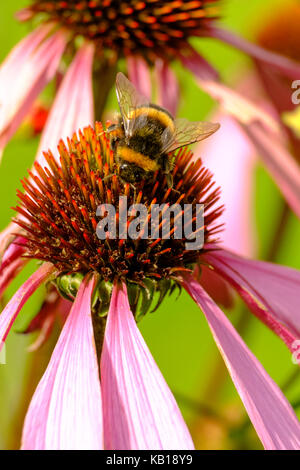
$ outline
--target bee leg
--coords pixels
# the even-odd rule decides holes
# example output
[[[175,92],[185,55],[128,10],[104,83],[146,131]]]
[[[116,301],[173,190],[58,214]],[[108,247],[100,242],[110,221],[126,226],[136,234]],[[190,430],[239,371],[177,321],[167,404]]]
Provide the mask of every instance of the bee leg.
[[[117,176],[115,173],[114,174],[110,174],[106,176],[101,180],[104,181],[105,181],[113,177],[113,176]]]
[[[136,188],[134,184],[130,183],[129,183],[131,188],[133,189],[134,195],[134,202],[136,199]]]
[[[162,169],[166,177],[168,188],[172,188],[173,186],[173,177],[171,173],[172,169],[173,166],[171,161],[170,160],[167,155],[164,155],[164,157],[161,162],[162,164]]]
[[[124,179],[119,175],[118,176],[120,181],[122,182],[124,186],[128,184],[129,185],[132,190],[133,188],[134,196],[134,201],[136,198],[136,188],[134,184],[129,182]],[[109,175],[112,176],[114,175]]]
[[[165,173],[167,183],[168,187],[169,188],[173,188],[173,177],[171,173]]]
[[[177,194],[182,194],[179,191],[173,188],[173,177],[171,173],[165,173],[167,184],[169,189],[170,188],[171,188],[173,192]]]

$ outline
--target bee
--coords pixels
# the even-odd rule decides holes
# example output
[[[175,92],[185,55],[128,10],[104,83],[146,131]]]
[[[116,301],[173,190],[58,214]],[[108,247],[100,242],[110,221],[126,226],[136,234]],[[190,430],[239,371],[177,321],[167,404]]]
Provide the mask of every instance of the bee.
[[[169,188],[173,184],[171,172],[173,167],[173,158],[169,154],[179,148],[202,140],[208,137],[218,130],[221,125],[207,122],[190,122],[185,119],[174,119],[166,109],[151,103],[137,91],[132,83],[122,73],[118,73],[116,79],[116,90],[120,111],[118,122],[108,127],[107,131],[113,148],[120,178],[124,181],[134,185],[144,180],[149,180],[157,170],[162,170],[166,176]]]

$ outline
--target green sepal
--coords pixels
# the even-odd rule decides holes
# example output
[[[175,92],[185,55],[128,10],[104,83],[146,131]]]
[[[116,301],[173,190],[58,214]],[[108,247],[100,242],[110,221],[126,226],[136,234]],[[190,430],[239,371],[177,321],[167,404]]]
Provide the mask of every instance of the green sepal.
[[[165,279],[158,282],[156,290],[159,292],[159,297],[157,302],[155,306],[151,311],[151,313],[155,312],[159,307],[170,289],[172,284],[172,281],[168,279]]]
[[[61,295],[68,300],[73,301],[76,296],[82,281],[83,281],[84,276],[85,275],[79,272],[78,273],[64,274],[63,274],[59,276],[55,279],[55,283]]]
[[[147,278],[146,277],[143,281],[143,286],[139,285],[141,296],[141,300],[135,315],[135,318],[137,322],[141,320],[145,315],[150,308],[152,302],[154,297],[154,294],[156,290],[156,283],[154,280]]]
[[[102,279],[100,279],[97,283],[93,293],[92,300],[92,309],[95,310],[100,317],[105,317],[108,313],[110,302],[113,286],[113,284]]]

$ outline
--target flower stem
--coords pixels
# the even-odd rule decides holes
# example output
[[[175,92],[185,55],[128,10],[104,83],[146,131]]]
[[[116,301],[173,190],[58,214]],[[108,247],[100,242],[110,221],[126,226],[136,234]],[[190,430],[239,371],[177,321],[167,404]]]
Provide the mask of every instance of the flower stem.
[[[95,110],[95,121],[101,121],[103,117],[103,113],[105,108],[109,92],[114,85],[116,75],[117,67],[116,63],[110,63],[108,60],[104,59],[97,67],[94,72],[93,77],[94,96]]]
[[[94,336],[97,354],[99,364],[100,362],[101,354],[103,345],[105,329],[107,318],[108,317],[104,317],[100,316],[97,313],[92,315],[93,326],[94,332]]]
[[[281,213],[278,219],[277,225],[274,236],[270,242],[267,252],[264,258],[267,261],[273,262],[276,261],[277,256],[285,236],[287,225],[291,212],[290,208],[286,201],[283,201],[283,206],[281,210]]]

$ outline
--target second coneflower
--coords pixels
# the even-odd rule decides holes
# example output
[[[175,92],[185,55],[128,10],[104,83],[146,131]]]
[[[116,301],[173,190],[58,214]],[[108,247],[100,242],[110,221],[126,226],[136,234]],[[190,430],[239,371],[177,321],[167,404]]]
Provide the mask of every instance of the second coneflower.
[[[216,206],[220,191],[214,188],[212,176],[186,147],[177,152],[172,172],[173,187],[169,189],[164,173],[158,169],[154,180],[138,182],[134,187],[120,179],[113,151],[101,124],[96,123],[95,130],[89,126],[58,146],[61,161],[56,161],[50,151],[44,154],[47,164],[44,169],[36,162],[35,173],[23,181],[25,193],[19,193],[18,223],[22,230],[22,238],[16,239],[7,257],[20,268],[27,257],[39,260],[43,263],[11,299],[0,316],[0,342],[5,340],[15,319],[26,301],[41,283],[46,282],[72,304],[47,369],[34,394],[25,420],[22,442],[22,449],[193,449],[193,443],[177,405],[138,329],[136,321],[152,307],[154,294],[159,293],[159,304],[165,295],[177,286],[185,288],[203,311],[222,355],[251,420],[266,449],[298,449],[300,444],[300,425],[292,409],[279,389],[247,347],[227,318],[200,285],[201,268],[204,264],[235,287],[252,311],[285,341],[291,349],[300,329],[298,290],[300,283],[300,272],[291,269],[262,262],[249,261],[218,248],[215,237],[219,229],[217,219],[223,208]],[[119,201],[126,195],[129,204],[140,203],[150,210],[154,203],[179,204],[184,211],[184,204],[202,204],[204,208],[203,248],[186,251],[185,238],[175,238],[176,218],[172,218],[167,238],[127,238],[107,232],[105,240],[97,237],[97,207],[102,204],[113,204],[116,208],[116,220],[120,218],[122,211]]]

